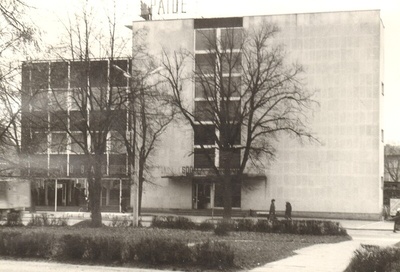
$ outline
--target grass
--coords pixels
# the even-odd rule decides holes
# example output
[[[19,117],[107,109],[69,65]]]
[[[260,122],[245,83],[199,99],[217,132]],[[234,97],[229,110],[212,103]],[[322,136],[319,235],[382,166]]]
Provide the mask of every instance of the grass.
[[[235,267],[239,270],[246,270],[293,255],[295,250],[316,244],[327,243],[334,243],[352,239],[348,236],[320,236],[264,233],[250,232],[232,232],[227,236],[216,236],[213,231],[182,230],[172,229],[142,228],[135,228],[125,227],[117,228],[106,227],[95,229],[75,227],[28,227],[23,229],[28,232],[40,233],[44,231],[49,234],[61,235],[86,232],[99,234],[103,236],[122,236],[126,239],[137,241],[147,237],[156,237],[180,240],[190,244],[194,244],[203,243],[209,241],[221,241],[228,244],[233,250],[235,254]],[[192,270],[194,267],[176,267],[179,269]],[[169,269],[172,267],[164,267]]]

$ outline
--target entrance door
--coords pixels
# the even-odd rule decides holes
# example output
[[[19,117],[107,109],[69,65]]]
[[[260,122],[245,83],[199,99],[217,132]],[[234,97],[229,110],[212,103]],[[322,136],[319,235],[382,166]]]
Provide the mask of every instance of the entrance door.
[[[194,208],[197,209],[207,209],[211,207],[211,184],[205,183],[194,183],[193,191],[194,197],[193,196],[194,202]]]

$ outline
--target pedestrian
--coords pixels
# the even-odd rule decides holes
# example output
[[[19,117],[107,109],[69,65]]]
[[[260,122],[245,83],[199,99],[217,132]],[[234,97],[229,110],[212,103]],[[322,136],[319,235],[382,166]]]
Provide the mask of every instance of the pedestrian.
[[[292,206],[291,206],[290,202],[286,202],[285,218],[288,220],[292,220],[291,215],[292,210]]]
[[[275,199],[272,199],[271,202],[269,212],[269,220],[271,220],[271,221],[276,219],[275,208]]]
[[[399,226],[400,222],[400,208],[398,208],[396,214],[394,218],[394,227],[393,232],[397,233],[396,232],[396,228],[398,224]]]

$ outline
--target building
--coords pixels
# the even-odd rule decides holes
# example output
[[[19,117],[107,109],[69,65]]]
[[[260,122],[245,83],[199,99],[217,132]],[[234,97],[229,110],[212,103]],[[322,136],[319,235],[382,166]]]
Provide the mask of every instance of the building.
[[[101,131],[106,134],[105,150],[101,151],[102,171],[103,176],[101,204],[104,210],[110,210],[117,211],[122,209],[121,203],[130,203],[130,188],[128,180],[127,153],[123,143],[122,135],[127,133],[129,126],[128,121],[127,100],[123,100],[129,89],[129,81],[120,70],[130,71],[131,60],[127,59],[111,60],[71,61],[48,61],[24,62],[22,66],[22,119],[21,140],[22,150],[25,155],[22,159],[26,166],[25,170],[20,174],[30,177],[33,181],[33,196],[36,206],[52,210],[86,210],[86,203],[85,198],[88,193],[87,175],[91,170],[87,163],[88,155],[96,152],[96,145],[100,143]]]
[[[182,48],[194,55],[192,67],[202,60],[203,49],[199,31],[207,30],[220,36],[227,29],[248,30],[265,22],[278,26],[280,31],[274,40],[284,45],[289,61],[301,63],[305,68],[308,88],[318,90],[314,98],[319,102],[319,106],[309,118],[311,129],[320,142],[316,144],[300,143],[288,137],[281,138],[277,145],[277,158],[267,167],[258,171],[246,170],[247,181],[236,187],[233,198],[233,207],[238,210],[268,210],[270,199],[276,199],[277,210],[284,210],[285,202],[291,201],[294,215],[345,218],[379,218],[383,203],[383,146],[382,103],[384,94],[383,69],[383,27],[378,10],[365,11],[353,11],[217,18],[134,21],[132,25],[134,43],[144,42],[152,55],[160,56],[161,50],[170,53]],[[220,201],[221,189],[208,171],[198,150],[198,139],[189,125],[177,123],[168,128],[154,157],[153,183],[144,186],[143,208],[182,209],[219,209],[222,205]],[[187,98],[195,105],[201,102],[193,82],[185,87]],[[138,30],[147,33],[138,38]]]

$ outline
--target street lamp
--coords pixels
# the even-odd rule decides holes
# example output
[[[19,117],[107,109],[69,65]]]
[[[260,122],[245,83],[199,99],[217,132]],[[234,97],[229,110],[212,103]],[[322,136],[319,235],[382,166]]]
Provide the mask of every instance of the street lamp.
[[[129,179],[132,183],[131,185],[133,186],[131,196],[133,196],[133,209],[132,213],[133,217],[132,223],[134,227],[138,226],[139,210],[139,179],[135,178],[136,158],[135,153],[136,155],[136,119],[135,102],[136,98],[133,92],[133,80],[134,76],[127,72],[117,65],[113,64],[112,67],[121,72],[123,76],[129,80],[128,99],[130,107],[131,114],[131,118],[129,119],[131,127],[129,138],[129,143],[131,150],[131,156],[128,157],[129,167],[128,171]],[[148,76],[149,76],[158,72],[164,68],[162,67],[158,67],[145,75],[145,76],[140,79],[144,81]],[[144,90],[140,90],[140,95],[144,97],[143,91]]]

